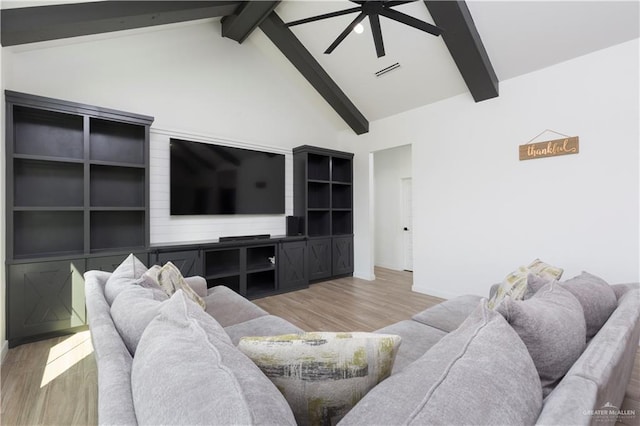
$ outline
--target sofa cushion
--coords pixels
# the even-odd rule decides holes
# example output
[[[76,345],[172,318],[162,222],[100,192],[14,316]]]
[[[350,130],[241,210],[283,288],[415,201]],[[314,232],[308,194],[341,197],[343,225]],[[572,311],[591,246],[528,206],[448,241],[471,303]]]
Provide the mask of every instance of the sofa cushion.
[[[446,332],[451,332],[457,328],[479,304],[481,297],[474,295],[465,295],[450,299],[429,308],[413,316],[413,320],[429,326],[434,327]]]
[[[119,293],[111,306],[111,315],[114,323],[122,339],[130,353],[134,355],[141,336],[148,325],[158,313],[163,305],[163,301],[168,300],[168,296],[160,289],[145,288],[140,286],[133,285]]]
[[[285,334],[292,334],[301,333],[304,331],[280,317],[271,315],[266,315],[226,327],[225,330],[235,345],[237,345],[241,338],[247,336],[269,336]]]
[[[206,303],[206,312],[214,318],[224,327],[248,321],[260,317],[268,315],[267,312],[237,293],[225,286],[221,285],[209,289],[208,295],[204,298]]]
[[[472,314],[454,331],[445,336],[420,358],[398,373],[391,376],[373,389],[344,417],[340,425],[384,425],[407,424],[423,425],[438,424],[465,424],[482,425],[535,424],[542,404],[542,392],[539,378],[534,365],[523,342],[502,316],[488,308],[484,299]]]
[[[241,339],[238,348],[253,360],[285,396],[294,413],[298,425],[326,425],[335,424],[372,388],[391,374],[394,359],[401,340],[399,336],[368,333],[339,333],[318,332],[314,333],[294,334],[266,337],[246,337]]]
[[[394,374],[400,371],[423,355],[436,343],[448,333],[439,329],[411,320],[404,320],[375,331],[376,333],[400,335],[402,343],[397,352],[392,372]]]
[[[497,309],[513,327],[527,347],[540,376],[544,396],[546,396],[580,356],[586,344],[584,315],[580,304],[574,296],[555,281],[541,288],[530,300],[518,301],[507,297]]]
[[[136,417],[139,424],[184,424],[197,425],[222,424],[263,425],[295,425],[295,420],[286,401],[275,387],[254,364],[231,343],[222,327],[196,304],[184,295],[183,290],[178,290],[165,305],[144,332],[133,360],[131,380]]]
[[[617,298],[614,291],[609,284],[602,279],[586,272],[582,272],[581,274],[563,282],[561,285],[575,296],[582,306],[586,322],[586,334],[587,338],[593,337],[601,328],[615,309],[617,305]]]
[[[187,283],[178,268],[172,263],[172,262],[168,262],[157,271],[156,278],[159,286],[166,292],[168,296],[172,296],[179,289],[183,290],[186,296],[202,307],[202,309],[206,309],[206,303]]]
[[[111,305],[119,293],[133,284],[133,282],[141,277],[147,270],[146,266],[136,257],[131,253],[114,271],[108,279],[106,283],[104,292],[107,302]]]

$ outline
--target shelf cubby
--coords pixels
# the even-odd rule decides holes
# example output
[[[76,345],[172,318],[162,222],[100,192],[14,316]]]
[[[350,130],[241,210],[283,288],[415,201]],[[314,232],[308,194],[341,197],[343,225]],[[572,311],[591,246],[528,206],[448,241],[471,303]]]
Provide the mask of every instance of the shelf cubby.
[[[272,293],[275,289],[276,280],[275,277],[275,268],[274,270],[251,273],[247,274],[247,297],[251,299],[261,297]]]
[[[13,146],[14,153],[18,154],[37,155],[65,158],[84,159],[83,117],[79,115],[66,114],[60,112],[15,105],[13,109],[13,131],[14,135]]]
[[[236,275],[240,273],[240,249],[236,248],[228,249],[209,251],[205,252],[205,274],[207,278],[222,277]]]
[[[332,175],[331,180],[336,182],[352,183],[352,160],[345,158],[337,157],[333,156],[332,159]]]
[[[308,211],[307,220],[307,227],[309,236],[326,236],[331,235],[330,223],[331,217],[329,210],[319,211],[313,210],[315,211]]]
[[[81,254],[84,248],[83,211],[48,211],[44,210],[28,211],[14,211],[13,216],[14,245],[13,250],[15,258],[46,257],[51,256],[73,254]]]
[[[308,208],[312,209],[319,208],[324,208],[326,209],[330,208],[331,199],[330,198],[330,187],[329,183],[309,182],[308,185]]]
[[[270,258],[275,258],[276,254],[276,245],[266,245],[268,246],[248,247],[247,250],[247,271],[249,272],[275,269],[275,263],[271,263]]]
[[[353,196],[352,195],[352,186],[349,184],[337,184],[333,183],[331,188],[332,208],[335,209],[351,209]]]
[[[90,159],[94,160],[120,163],[141,164],[145,164],[145,130],[142,126],[121,122],[115,123],[111,121],[97,118],[92,118],[90,122]]]
[[[307,178],[310,180],[315,180],[330,181],[330,157],[325,155],[321,155],[309,153],[307,159],[308,174]]]
[[[99,251],[104,251],[110,249],[133,248],[145,247],[145,212],[140,210],[127,211],[125,210],[97,210],[90,213],[90,249],[92,252]]]
[[[240,294],[240,275],[232,275],[230,276],[215,278],[206,278],[208,288],[214,287],[219,285],[223,285]]]
[[[345,235],[353,233],[352,218],[352,211],[343,211],[339,210],[332,212],[332,235]]]
[[[90,203],[92,207],[145,207],[145,170],[141,168],[117,167],[97,165],[91,165],[90,174]]]
[[[14,205],[18,207],[82,207],[84,202],[84,168],[82,163],[71,163],[21,159],[14,159]]]

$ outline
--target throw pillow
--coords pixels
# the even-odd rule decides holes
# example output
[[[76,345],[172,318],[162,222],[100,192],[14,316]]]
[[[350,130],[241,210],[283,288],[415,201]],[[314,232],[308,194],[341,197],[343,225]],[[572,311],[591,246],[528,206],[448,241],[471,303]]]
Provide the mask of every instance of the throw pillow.
[[[159,286],[171,297],[177,290],[183,290],[187,296],[203,308],[206,309],[206,304],[204,300],[187,284],[178,268],[172,263],[172,262],[168,262],[157,271],[157,281]],[[155,270],[151,275],[155,274]]]
[[[144,331],[148,325],[158,313],[163,305],[163,300],[169,299],[163,291],[146,288],[137,285],[133,285],[118,294],[113,303],[110,310],[112,319],[116,328],[127,348],[132,356],[134,355],[140,339]]]
[[[531,298],[524,301],[518,301],[507,297],[497,310],[511,325],[518,334],[528,349],[540,377],[544,396],[548,395],[558,382],[580,356],[586,345],[586,327],[581,305],[571,293],[555,282],[546,285]]]
[[[527,266],[527,269],[534,274],[541,277],[558,280],[560,279],[564,271],[563,269],[548,264],[544,262],[539,259],[535,259],[532,263]]]
[[[135,280],[139,279],[147,270],[146,266],[136,257],[131,253],[112,273],[105,284],[105,288],[104,291],[107,302],[111,305],[119,293],[133,284]]]
[[[283,394],[293,411],[298,425],[326,425],[335,424],[372,388],[390,375],[400,342],[400,336],[369,333],[339,333],[318,332],[267,337],[245,337],[240,340],[238,348],[257,364]]]
[[[517,269],[509,274],[497,288],[496,292],[492,295],[489,301],[489,308],[496,309],[501,303],[508,296],[516,300],[522,300],[530,297],[536,292],[531,288],[529,288],[530,282],[536,285],[536,281],[539,283],[543,282],[537,279],[545,279],[544,284],[554,279],[559,279],[563,273],[563,269],[548,264],[538,259],[537,259],[527,266],[521,266]]]
[[[221,325],[184,294],[183,290],[178,290],[165,304],[143,333],[137,348],[131,371],[131,386],[136,418],[140,425],[295,425],[295,420],[287,403],[283,396],[255,365],[232,344]]]
[[[608,283],[602,279],[586,272],[582,272],[581,274],[562,283],[563,287],[573,294],[580,303],[583,309],[586,323],[586,337],[591,338],[597,333],[617,307],[617,298],[614,291]]]
[[[421,357],[371,390],[341,421],[340,426],[359,425],[498,425],[535,424],[542,405],[542,393],[539,377],[525,345],[501,315],[489,309],[484,298],[467,319],[454,331],[445,336],[434,345]]]

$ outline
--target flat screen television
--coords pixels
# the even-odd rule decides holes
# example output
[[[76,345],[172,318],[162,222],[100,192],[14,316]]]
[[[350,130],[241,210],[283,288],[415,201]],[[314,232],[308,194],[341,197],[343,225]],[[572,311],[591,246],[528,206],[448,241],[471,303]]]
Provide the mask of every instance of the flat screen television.
[[[278,154],[170,138],[170,215],[219,215],[242,214],[285,214],[285,158],[283,154]]]

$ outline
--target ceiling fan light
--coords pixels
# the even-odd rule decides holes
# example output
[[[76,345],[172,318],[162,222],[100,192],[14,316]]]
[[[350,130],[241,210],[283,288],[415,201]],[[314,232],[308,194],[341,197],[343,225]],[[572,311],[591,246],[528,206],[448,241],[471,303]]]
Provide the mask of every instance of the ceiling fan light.
[[[364,26],[360,23],[353,28],[353,31],[357,34],[362,34],[364,30]]]

